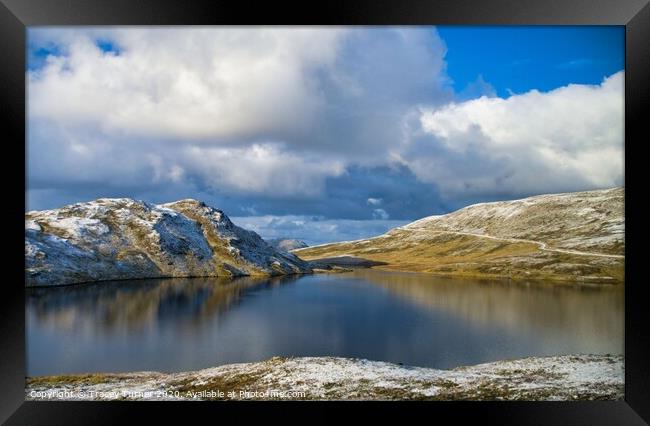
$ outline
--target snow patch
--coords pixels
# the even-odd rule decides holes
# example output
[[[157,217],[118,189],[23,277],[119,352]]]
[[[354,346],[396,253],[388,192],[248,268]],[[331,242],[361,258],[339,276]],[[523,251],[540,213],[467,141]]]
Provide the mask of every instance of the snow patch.
[[[621,399],[623,395],[623,356],[603,355],[564,355],[495,362],[447,370],[404,366],[378,361],[359,359],[328,357],[276,358],[261,362],[233,364],[190,372],[168,374],[148,372],[117,374],[97,383],[90,384],[69,382],[59,385],[49,380],[42,384],[37,380],[29,380],[26,390],[27,399],[36,399],[33,392],[55,392],[65,388],[70,392],[60,399],[77,399],[83,390],[86,399],[103,399],[90,392],[126,392],[127,399],[162,399],[170,395],[154,395],[161,389],[179,392],[170,394],[173,398],[194,399],[188,392],[210,383],[236,383],[240,375],[245,377],[250,391],[278,390],[300,392],[294,399],[419,399],[423,398],[442,399],[486,399],[484,390],[489,389],[487,399],[560,400],[587,399]],[[141,396],[146,392],[152,392],[152,397]],[[234,399],[241,399],[237,392]],[[231,389],[219,389],[226,392]]]

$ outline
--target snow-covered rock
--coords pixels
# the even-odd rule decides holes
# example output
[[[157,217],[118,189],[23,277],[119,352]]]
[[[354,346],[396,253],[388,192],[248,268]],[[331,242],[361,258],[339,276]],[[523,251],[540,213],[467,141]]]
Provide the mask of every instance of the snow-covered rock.
[[[221,211],[196,200],[189,199],[161,205],[155,205],[126,198],[111,199],[103,198],[94,201],[69,205],[59,209],[27,212],[25,216],[25,262],[26,286],[60,285],[94,281],[166,277],[267,275],[274,275],[311,272],[309,265],[292,254],[275,249],[255,233],[238,227]]]

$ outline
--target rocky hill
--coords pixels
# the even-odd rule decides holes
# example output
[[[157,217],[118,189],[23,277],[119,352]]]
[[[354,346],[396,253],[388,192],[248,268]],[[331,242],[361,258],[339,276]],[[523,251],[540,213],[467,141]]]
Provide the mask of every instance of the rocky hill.
[[[338,256],[352,256],[387,263],[376,268],[409,271],[428,272],[451,275],[484,276],[505,276],[517,278],[535,278],[571,280],[622,282],[624,273],[624,188],[536,196],[518,200],[476,204],[445,215],[430,216],[370,239],[321,245],[292,251],[302,258],[308,260]]]
[[[26,286],[45,286],[109,280],[169,277],[275,275],[312,272],[309,265],[292,254],[275,249],[255,233],[238,227],[221,211],[196,200],[189,199],[158,205],[126,198],[112,199],[103,198],[91,202],[79,203],[52,210],[27,212],[25,216],[25,264]]]
[[[309,246],[303,241],[295,239],[284,239],[278,238],[280,239],[270,239],[266,240],[270,245],[279,250],[284,251],[289,251],[301,248],[305,248]]]

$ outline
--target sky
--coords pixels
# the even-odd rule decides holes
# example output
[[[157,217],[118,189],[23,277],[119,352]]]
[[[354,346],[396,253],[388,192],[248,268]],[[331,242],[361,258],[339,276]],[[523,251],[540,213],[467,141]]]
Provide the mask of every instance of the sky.
[[[193,197],[223,210],[234,222],[269,238],[297,238],[312,244],[369,237],[425,216],[446,213],[473,203],[513,199],[539,194],[597,189],[623,185],[624,27],[410,27],[32,27],[28,29],[27,98],[27,210],[48,209],[101,197],[129,197],[158,203]]]

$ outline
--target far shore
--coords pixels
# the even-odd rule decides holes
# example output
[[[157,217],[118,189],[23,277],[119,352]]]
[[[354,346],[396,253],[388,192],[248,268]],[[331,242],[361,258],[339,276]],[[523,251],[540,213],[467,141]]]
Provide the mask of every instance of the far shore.
[[[449,278],[492,280],[510,280],[520,282],[549,282],[558,283],[624,285],[624,279],[602,276],[584,276],[576,274],[546,274],[533,270],[513,273],[504,271],[494,272],[482,272],[476,269],[470,268],[465,269],[461,267],[455,268],[450,271],[438,270],[428,270],[420,265],[412,265],[405,266],[399,263],[391,263],[386,261],[376,260],[371,256],[366,258],[350,254],[345,254],[324,257],[308,256],[301,257],[300,251],[309,250],[307,248],[294,251],[297,256],[311,264],[314,268],[314,272],[349,272],[354,269],[371,269],[384,272],[407,273],[412,273]]]

